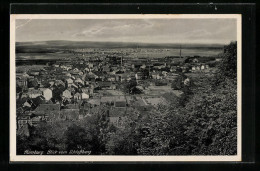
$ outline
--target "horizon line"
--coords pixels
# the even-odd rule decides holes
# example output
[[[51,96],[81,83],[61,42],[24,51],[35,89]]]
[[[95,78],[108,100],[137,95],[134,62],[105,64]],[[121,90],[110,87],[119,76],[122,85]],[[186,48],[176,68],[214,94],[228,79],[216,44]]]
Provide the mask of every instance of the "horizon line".
[[[117,41],[96,41],[80,40],[36,40],[34,41],[17,41],[14,43],[22,43],[43,42],[47,42],[62,41],[79,42],[90,42],[107,43],[128,43],[145,44],[196,44],[207,45],[205,44],[210,45],[226,45],[232,42],[236,42],[238,40],[230,40],[229,43],[202,43],[198,42],[194,43],[190,43],[186,42],[180,43],[171,42],[167,43],[168,42],[164,43],[158,42],[159,43],[153,42],[127,42],[121,41],[123,42]]]

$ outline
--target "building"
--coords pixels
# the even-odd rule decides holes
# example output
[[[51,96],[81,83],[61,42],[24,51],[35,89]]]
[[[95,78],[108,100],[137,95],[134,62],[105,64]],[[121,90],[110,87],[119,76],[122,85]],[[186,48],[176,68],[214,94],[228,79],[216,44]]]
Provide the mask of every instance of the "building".
[[[71,98],[72,98],[71,92],[69,90],[65,90],[64,92],[63,90],[62,97],[70,99]]]
[[[114,106],[117,107],[122,108],[126,107],[127,102],[126,104],[126,98],[123,96],[116,96],[114,102]]]
[[[42,95],[42,91],[38,89],[30,88],[29,88],[27,93],[30,99],[31,98],[35,98]]]
[[[83,92],[82,94],[81,92],[81,99],[89,99],[89,94]]]
[[[33,111],[31,112],[36,116],[37,116],[41,118],[41,120],[49,120],[58,119],[60,114],[60,104],[41,104]]]
[[[18,78],[16,79],[16,83],[19,87],[26,88],[28,87],[28,83],[27,78],[23,77],[22,78]]]
[[[74,94],[73,98],[75,99],[73,100],[81,100],[81,94],[77,92],[78,93]]]
[[[66,80],[68,87],[71,87],[72,83],[73,85],[73,80],[70,78],[66,79]]]
[[[40,89],[42,92],[42,94],[46,101],[50,100],[52,97],[52,90],[48,88],[40,88]]]

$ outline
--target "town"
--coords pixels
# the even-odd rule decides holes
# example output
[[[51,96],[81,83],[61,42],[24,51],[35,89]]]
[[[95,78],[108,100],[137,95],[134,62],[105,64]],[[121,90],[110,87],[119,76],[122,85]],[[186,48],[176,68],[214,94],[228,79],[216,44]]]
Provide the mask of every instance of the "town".
[[[81,120],[93,115],[102,109],[105,109],[109,118],[109,122],[118,128],[124,128],[124,121],[131,115],[143,115],[148,112],[155,111],[161,105],[167,105],[168,101],[167,96],[173,94],[179,97],[184,93],[178,87],[172,84],[179,77],[185,75],[180,84],[189,86],[191,77],[188,74],[198,74],[210,72],[221,59],[217,57],[187,56],[182,56],[182,49],[179,49],[179,56],[149,57],[149,55],[142,57],[132,55],[145,52],[150,53],[165,51],[169,51],[166,49],[150,49],[151,52],[147,52],[149,49],[127,49],[118,50],[86,48],[87,49],[68,49],[62,50],[66,57],[53,60],[30,60],[17,60],[16,73],[16,93],[17,125],[18,133],[29,135],[28,126],[35,127],[41,122],[51,122],[55,120]]]

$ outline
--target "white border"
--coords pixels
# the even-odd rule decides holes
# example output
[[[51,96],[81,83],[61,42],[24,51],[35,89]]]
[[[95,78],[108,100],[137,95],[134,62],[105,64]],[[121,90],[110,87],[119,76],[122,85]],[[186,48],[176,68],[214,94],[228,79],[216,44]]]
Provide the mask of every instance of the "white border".
[[[11,14],[10,17],[10,107],[10,162],[40,161],[51,162],[55,161],[58,162],[91,162],[95,161],[102,162],[109,162],[128,161],[132,162],[159,161],[167,162],[182,161],[241,161],[242,135],[241,136],[242,126],[242,121],[241,119],[242,109],[242,56],[241,58],[242,51],[241,46],[242,48],[242,27],[241,14],[154,14],[147,14],[143,15],[139,14],[106,14],[108,15],[100,14],[33,14]],[[104,156],[82,156],[68,155],[64,156],[58,155],[59,156],[51,155],[53,156],[29,155],[28,156],[22,155],[16,155],[16,105],[15,62],[15,20],[18,19],[168,19],[187,19],[206,18],[204,19],[214,18],[218,19],[223,18],[232,18],[237,20],[237,109],[238,113],[237,118],[237,155],[231,156],[112,156],[108,155]]]

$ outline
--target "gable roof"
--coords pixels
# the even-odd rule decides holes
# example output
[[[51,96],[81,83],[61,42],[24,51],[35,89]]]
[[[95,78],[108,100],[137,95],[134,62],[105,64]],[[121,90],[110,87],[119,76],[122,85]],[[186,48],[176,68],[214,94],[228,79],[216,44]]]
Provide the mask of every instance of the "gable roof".
[[[60,104],[41,104],[34,110],[37,111],[59,111],[60,109]]]

